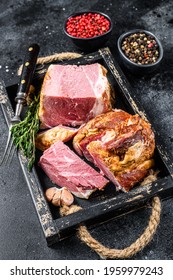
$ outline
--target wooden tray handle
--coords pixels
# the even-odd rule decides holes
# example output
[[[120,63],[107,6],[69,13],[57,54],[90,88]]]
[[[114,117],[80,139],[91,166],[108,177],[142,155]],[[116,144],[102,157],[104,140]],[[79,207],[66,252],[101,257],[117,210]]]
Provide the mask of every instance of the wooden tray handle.
[[[103,245],[98,241],[91,236],[86,227],[86,226],[81,225],[78,229],[78,233],[77,234],[80,240],[82,241],[98,254],[102,259],[126,259],[131,257],[143,249],[152,239],[160,222],[161,204],[159,197],[154,197],[152,201],[152,212],[149,218],[148,224],[147,226],[139,238],[129,246],[123,249],[111,249]],[[71,207],[65,206],[61,207],[60,212],[62,216],[65,216],[69,214],[73,213],[82,209],[80,206],[74,205],[69,206]]]

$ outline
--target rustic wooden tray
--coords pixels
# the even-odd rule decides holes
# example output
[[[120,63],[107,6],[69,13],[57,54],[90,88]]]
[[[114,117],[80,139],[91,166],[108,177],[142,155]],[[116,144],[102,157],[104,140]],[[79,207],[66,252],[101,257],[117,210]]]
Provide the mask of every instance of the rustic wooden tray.
[[[110,220],[119,216],[135,210],[143,206],[153,197],[157,195],[162,199],[166,199],[173,196],[173,165],[168,154],[165,147],[160,142],[159,133],[153,128],[156,139],[156,149],[155,153],[156,169],[160,171],[156,181],[144,186],[136,186],[128,193],[116,192],[114,185],[110,183],[103,192],[97,191],[87,200],[76,198],[74,203],[81,206],[82,210],[64,217],[60,216],[58,208],[51,205],[47,202],[44,196],[44,192],[46,188],[53,186],[53,184],[40,168],[38,167],[37,162],[41,154],[38,150],[36,154],[36,162],[33,169],[30,173],[27,168],[27,160],[19,150],[18,155],[22,169],[32,197],[33,202],[47,242],[49,246],[74,233],[79,224],[84,223],[88,226]],[[132,114],[137,113],[142,117],[148,120],[152,124],[141,105],[136,98],[132,98],[132,89],[121,69],[114,59],[109,48],[103,48],[97,52],[83,56],[77,59],[60,62],[62,64],[87,64],[97,62],[101,63],[108,71],[108,78],[116,93],[116,108],[120,108],[125,110]],[[0,82],[0,104],[8,126],[10,119],[13,115],[15,93],[17,89],[17,83],[6,87],[3,82]],[[41,84],[48,65],[45,65],[41,70],[37,69],[33,82],[37,87]]]

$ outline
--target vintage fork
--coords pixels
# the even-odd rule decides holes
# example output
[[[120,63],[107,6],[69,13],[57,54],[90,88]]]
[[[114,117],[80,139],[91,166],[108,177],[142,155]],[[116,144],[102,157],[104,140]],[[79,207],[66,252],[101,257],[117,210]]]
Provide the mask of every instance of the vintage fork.
[[[0,165],[5,164],[7,164],[8,161],[12,159],[14,154],[15,148],[11,135],[11,130],[12,126],[20,122],[21,120],[20,118],[23,107],[26,102],[26,98],[29,91],[29,89],[34,73],[36,65],[38,54],[40,49],[38,44],[33,44],[28,47],[23,64],[22,72],[20,77],[20,81],[18,87],[17,94],[15,99],[16,103],[15,113],[13,118],[10,120],[8,137],[4,153],[0,162]]]

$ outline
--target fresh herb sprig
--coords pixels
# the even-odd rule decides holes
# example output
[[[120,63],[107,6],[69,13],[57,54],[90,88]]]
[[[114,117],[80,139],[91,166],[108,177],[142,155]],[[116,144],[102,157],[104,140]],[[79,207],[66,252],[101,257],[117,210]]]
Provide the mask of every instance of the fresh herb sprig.
[[[40,97],[39,95],[35,96],[34,97],[34,98],[28,106],[28,107],[25,118],[19,123],[15,125],[11,128],[11,131],[13,142],[18,149],[21,150],[28,160],[28,169],[30,172],[32,168],[35,161],[35,137],[39,129],[39,118],[38,113]]]

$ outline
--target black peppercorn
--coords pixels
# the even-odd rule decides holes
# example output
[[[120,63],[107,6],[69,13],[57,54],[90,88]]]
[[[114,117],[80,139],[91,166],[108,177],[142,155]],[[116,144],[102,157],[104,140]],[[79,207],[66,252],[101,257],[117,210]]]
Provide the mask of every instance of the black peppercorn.
[[[128,36],[123,40],[122,45],[122,50],[124,53],[132,62],[143,65],[155,63],[158,60],[159,56],[159,47],[156,41],[153,36],[143,33],[135,33]]]

